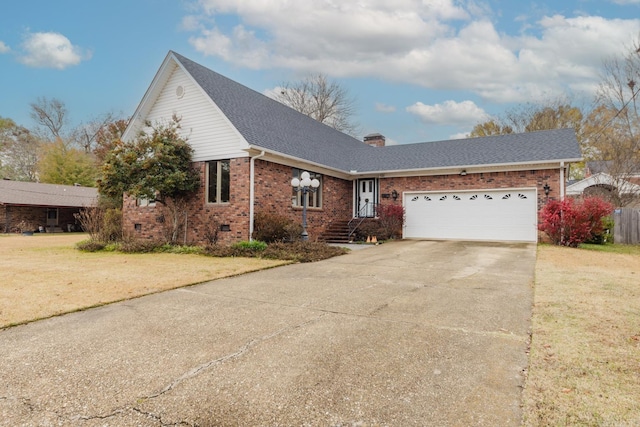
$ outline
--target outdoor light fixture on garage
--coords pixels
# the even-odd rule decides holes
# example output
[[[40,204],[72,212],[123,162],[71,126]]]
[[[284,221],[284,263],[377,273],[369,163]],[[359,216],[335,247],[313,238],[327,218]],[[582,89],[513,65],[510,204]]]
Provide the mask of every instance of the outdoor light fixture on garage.
[[[462,170],[460,173],[461,176],[465,176],[467,175],[467,171],[466,170]]]
[[[307,193],[317,191],[320,184],[318,179],[311,179],[309,172],[305,171],[300,174],[300,179],[294,177],[291,181],[291,185],[295,191],[300,191],[303,205],[302,222],[303,231],[302,232],[301,237],[303,241],[308,240],[307,225]]]
[[[399,196],[398,192],[394,189],[391,193],[391,197],[392,197],[394,201],[397,200],[398,196]]]
[[[551,189],[548,183],[545,183],[544,187],[543,188],[545,195],[546,196],[548,197],[549,193]]]

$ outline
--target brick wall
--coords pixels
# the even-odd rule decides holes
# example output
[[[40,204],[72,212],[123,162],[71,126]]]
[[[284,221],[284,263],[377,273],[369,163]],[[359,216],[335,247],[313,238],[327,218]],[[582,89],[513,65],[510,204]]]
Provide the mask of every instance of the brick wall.
[[[293,176],[291,167],[271,163],[266,161],[256,160],[256,172],[255,176],[256,190],[256,212],[263,211],[284,215],[301,224],[302,220],[302,207],[292,207],[291,199],[294,194],[290,183]],[[352,182],[324,175],[322,179],[322,208],[307,208],[307,230],[309,234],[309,240],[315,241],[328,225],[332,221],[336,219],[347,219],[352,217]]]
[[[2,205],[0,208],[0,232],[8,233],[17,232],[21,222],[29,228],[29,232],[37,230],[39,226],[45,227],[47,223],[47,207]],[[67,224],[76,224],[74,214],[79,212],[79,208],[58,208],[58,226],[64,231],[68,231]]]
[[[230,203],[217,205],[205,203],[205,178],[206,164],[202,162],[195,163],[201,174],[201,187],[189,200],[187,234],[187,243],[205,243],[208,233],[223,226],[230,231],[218,231],[218,243],[227,244],[249,239],[249,194],[250,158],[231,159],[230,167],[231,181]],[[255,163],[255,213],[262,210],[286,216],[301,223],[302,208],[291,207],[292,189],[290,184],[293,168],[264,161],[258,159]],[[323,176],[322,208],[309,208],[307,212],[308,231],[311,240],[315,240],[329,222],[336,218],[349,218],[351,214],[352,187],[350,182],[330,177]],[[164,231],[163,214],[164,207],[159,203],[154,206],[136,206],[136,199],[126,197],[123,206],[123,225],[125,234],[144,239],[162,239]]]
[[[231,176],[230,203],[217,205],[205,203],[205,162],[194,163],[201,173],[201,188],[190,198],[187,219],[187,243],[204,243],[209,233],[223,226],[226,231],[218,231],[218,242],[226,244],[249,239],[249,188],[250,158],[231,159],[230,170]],[[547,202],[543,188],[547,182],[551,188],[549,199],[557,199],[560,193],[559,170],[542,170],[535,171],[501,172],[461,175],[443,175],[416,177],[384,178],[380,180],[380,194],[390,194],[395,189],[400,195],[405,191],[439,191],[456,189],[463,190],[530,187],[538,189],[538,210]],[[290,205],[293,194],[291,186],[292,168],[258,159],[255,162],[255,212],[265,211],[286,216],[292,220],[301,223],[302,219],[302,208]],[[307,208],[308,231],[310,240],[315,240],[332,221],[352,218],[353,182],[324,175],[322,185],[322,208]],[[123,225],[125,233],[144,239],[161,239],[163,235],[163,207],[159,203],[154,207],[138,207],[134,199],[125,197],[123,209]],[[382,204],[403,204],[401,195],[396,201],[390,198],[380,200]]]
[[[249,158],[239,158],[230,160],[230,202],[223,204],[213,204],[205,202],[206,188],[206,162],[194,162],[194,167],[200,171],[201,182],[200,187],[187,201],[187,230],[186,239],[187,243],[204,243],[209,235],[217,230],[218,242],[227,244],[248,239],[249,223]],[[165,212],[166,208],[159,202],[154,206],[137,206],[135,198],[125,197],[123,205],[123,230],[125,234],[144,239],[163,239],[166,228],[165,222],[169,217]],[[229,231],[219,231],[222,226]],[[178,240],[183,243],[184,234]]]

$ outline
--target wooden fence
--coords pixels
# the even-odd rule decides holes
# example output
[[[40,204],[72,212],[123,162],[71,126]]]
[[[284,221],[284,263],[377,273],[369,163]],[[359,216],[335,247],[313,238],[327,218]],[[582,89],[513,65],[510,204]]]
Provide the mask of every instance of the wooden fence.
[[[640,244],[640,210],[627,208],[617,208],[614,212],[614,243],[631,244]]]

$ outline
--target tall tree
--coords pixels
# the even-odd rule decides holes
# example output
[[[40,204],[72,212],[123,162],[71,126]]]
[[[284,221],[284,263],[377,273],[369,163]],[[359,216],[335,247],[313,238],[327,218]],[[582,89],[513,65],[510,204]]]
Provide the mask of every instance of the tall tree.
[[[27,129],[16,124],[13,120],[0,117],[0,178],[6,178],[21,181],[36,181],[37,177],[37,166],[38,156],[41,145],[40,140]]]
[[[166,213],[165,218],[169,240],[175,243],[182,227],[186,212],[186,199],[199,187],[200,181],[199,172],[192,167],[193,148],[179,135],[180,121],[175,115],[170,123],[150,125],[151,129],[150,133],[143,133],[133,141],[117,141],[113,150],[107,154],[102,171],[102,178],[98,184],[99,191],[108,197],[121,197],[126,194],[132,197],[154,199],[163,205]]]
[[[591,158],[605,162],[607,172],[612,178],[614,182],[610,185],[612,201],[620,207],[640,201],[640,193],[630,183],[640,184],[640,119],[638,107],[640,88],[640,38],[638,38],[624,56],[611,58],[604,61],[603,72],[596,99],[597,106],[590,117],[592,124],[586,145],[588,154]]]
[[[86,123],[83,123],[77,126],[72,130],[70,139],[72,140],[74,144],[88,153],[94,152],[98,146],[101,135],[105,133],[105,129],[108,128],[115,123],[121,121],[115,117],[114,113],[108,112],[93,119]]]
[[[93,148],[93,152],[97,164],[101,165],[104,163],[108,153],[114,149],[118,141],[121,139],[128,124],[128,120],[123,119],[119,119],[103,125],[97,132],[95,136],[95,142]]]
[[[68,121],[67,115],[68,111],[64,103],[56,98],[49,99],[45,97],[40,97],[35,101],[30,104],[31,111],[30,115],[36,124],[36,132],[41,139],[45,139],[50,141],[54,141],[58,139],[64,139],[67,137],[63,133],[63,128],[67,125]]]
[[[275,99],[284,104],[296,110],[338,130],[352,135],[357,132],[358,126],[354,120],[355,110],[355,99],[351,97],[346,89],[336,82],[330,81],[325,74],[312,74],[298,81],[286,82],[282,84],[279,92],[275,94]]]
[[[500,124],[496,118],[489,120],[485,122],[476,124],[470,134],[470,137],[482,137],[500,135],[509,134],[514,133],[510,126],[504,124]]]
[[[554,100],[550,99],[540,103],[529,103],[516,106],[508,110],[501,116],[492,118],[475,126],[470,134],[471,137],[496,135],[566,128],[574,128],[580,140],[583,118],[583,113],[581,108],[569,104],[567,100],[560,98]]]
[[[98,173],[92,156],[82,150],[71,147],[59,138],[56,142],[50,143],[45,146],[41,157],[38,164],[39,180],[44,183],[71,185],[95,186]]]

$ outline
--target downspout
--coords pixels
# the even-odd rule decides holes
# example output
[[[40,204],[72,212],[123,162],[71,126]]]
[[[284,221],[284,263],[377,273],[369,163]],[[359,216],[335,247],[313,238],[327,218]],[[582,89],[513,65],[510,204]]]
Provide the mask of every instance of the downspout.
[[[249,221],[250,219],[249,228],[249,241],[252,241],[252,236],[254,229],[254,210],[255,192],[254,188],[255,180],[255,160],[265,155],[264,149],[261,153],[255,156],[251,157],[250,162],[250,192]]]
[[[561,201],[564,200],[565,196],[565,163],[563,160],[560,164],[560,197]]]

